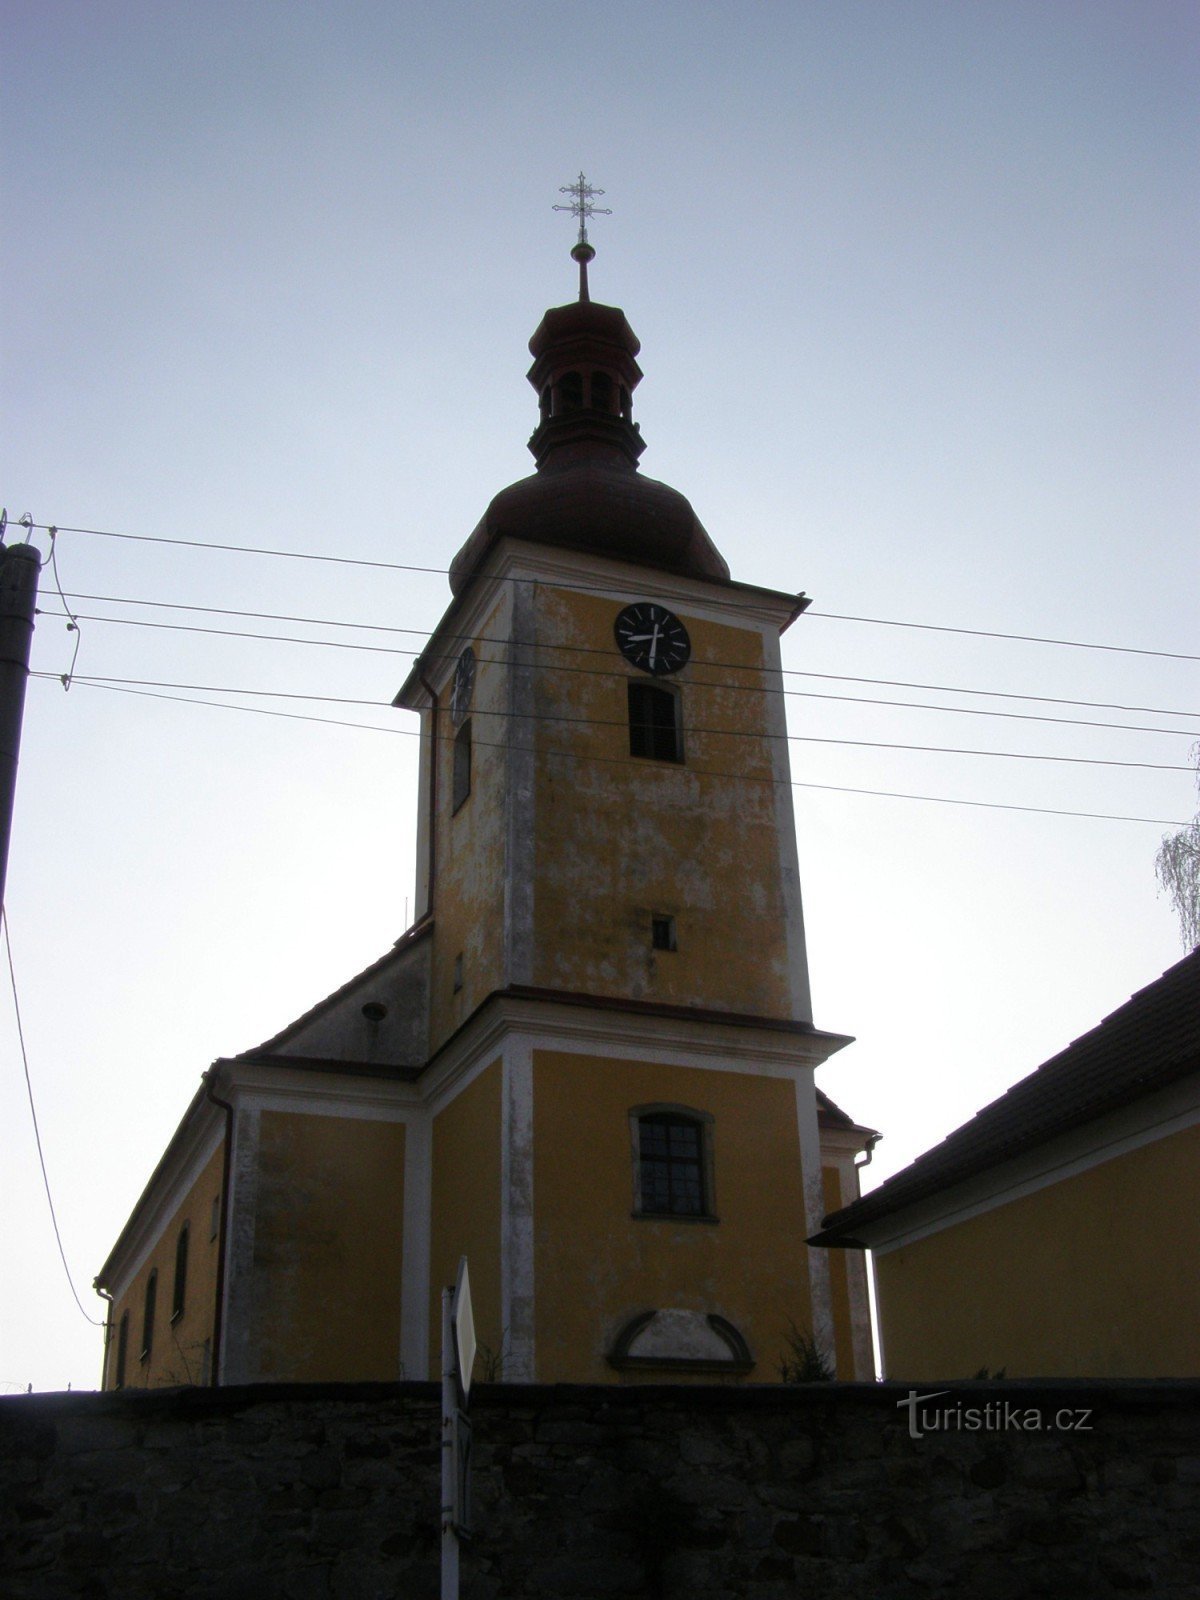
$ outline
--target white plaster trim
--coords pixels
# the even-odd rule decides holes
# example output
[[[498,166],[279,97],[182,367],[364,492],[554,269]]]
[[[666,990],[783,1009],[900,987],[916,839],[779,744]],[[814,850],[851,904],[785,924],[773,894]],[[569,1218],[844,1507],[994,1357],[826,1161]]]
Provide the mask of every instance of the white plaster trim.
[[[128,1237],[105,1285],[115,1302],[120,1300],[158,1245],[168,1224],[222,1143],[225,1126],[225,1114],[205,1099],[185,1120],[179,1131],[185,1136],[183,1148],[154,1185],[153,1193],[140,1200],[127,1226]],[[196,1227],[207,1226],[207,1211]]]
[[[420,1108],[423,1099],[418,1083],[326,1071],[319,1066],[312,1069],[289,1068],[283,1065],[233,1062],[226,1067],[228,1088],[222,1094],[273,1109],[294,1111],[302,1113],[402,1120],[406,1113]]]
[[[259,1167],[260,1115],[258,1108],[238,1104],[235,1109],[229,1190],[225,1197],[225,1281],[218,1383],[225,1385],[253,1382],[258,1376],[258,1359],[251,1338],[255,1288],[254,1253]]]
[[[812,1022],[812,1005],[803,915],[801,885],[785,700],[782,692],[782,675],[779,639],[764,639],[765,685],[769,750],[771,754],[780,878],[784,899],[786,950],[791,1011],[795,1019]]]
[[[528,1041],[516,1036],[508,1042],[503,1063],[501,1153],[501,1324],[507,1347],[504,1376],[509,1382],[534,1382],[536,1377],[533,1158],[533,1088],[532,1049]]]
[[[432,1151],[432,1118],[427,1114],[407,1120],[405,1142],[400,1363],[402,1377],[410,1379],[427,1379],[430,1375],[429,1336],[429,1316],[431,1285]]]
[[[799,1069],[815,1068],[850,1040],[839,1036],[821,1037],[762,1027],[621,1012],[610,1008],[530,1000],[521,997],[496,995],[441,1052],[435,1064],[422,1076],[419,1086],[426,1104],[442,1103],[452,1091],[457,1078],[478,1069],[479,1064],[499,1054],[508,1035],[519,1031],[545,1048],[582,1053],[619,1053],[631,1060],[661,1060],[751,1074],[791,1076]]]
[[[504,877],[504,982],[530,984],[533,976],[535,852],[536,731],[533,719],[537,624],[533,585],[527,581],[508,584],[511,595],[508,635],[509,671],[506,740],[506,831]]]
[[[1086,1171],[1200,1122],[1200,1077],[1193,1075],[1169,1088],[1087,1124],[949,1190],[855,1231],[872,1250],[883,1255]]]
[[[795,1092],[805,1208],[805,1240],[819,1230],[824,1210],[823,1182],[819,1130],[817,1119],[815,1090],[811,1073],[796,1079]],[[832,1366],[836,1361],[836,1347],[827,1252],[798,1241],[799,1247],[806,1250],[809,1277],[813,1341]]]

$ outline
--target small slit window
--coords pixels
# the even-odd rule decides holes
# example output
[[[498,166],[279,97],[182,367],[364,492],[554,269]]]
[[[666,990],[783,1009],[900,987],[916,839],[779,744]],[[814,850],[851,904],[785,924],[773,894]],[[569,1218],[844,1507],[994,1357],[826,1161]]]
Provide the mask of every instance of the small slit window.
[[[560,379],[558,387],[559,395],[559,410],[565,411],[582,409],[583,403],[583,382],[581,374],[577,371],[565,373]]]
[[[125,1387],[128,1352],[129,1322],[129,1313],[126,1309],[121,1318],[118,1331],[116,1362],[115,1387],[119,1389]]]
[[[683,763],[683,750],[680,695],[652,683],[636,680],[628,684],[628,698],[630,733],[630,754],[636,757]]]
[[[156,1269],[151,1272],[146,1287],[144,1300],[141,1360],[148,1361],[152,1350],[154,1331],[158,1274]]]
[[[613,385],[612,380],[607,373],[596,371],[591,375],[591,403],[593,408],[611,412],[613,408]]]
[[[185,1306],[190,1226],[186,1222],[181,1229],[177,1241],[172,1299],[171,1321],[175,1322],[182,1316]]]
[[[712,1117],[683,1108],[640,1108],[631,1113],[635,1163],[635,1215],[650,1217],[670,1217],[714,1221],[711,1132]]]
[[[651,927],[652,937],[650,941],[654,950],[673,951],[677,950],[675,923],[674,916],[656,914],[652,916]]]
[[[455,736],[453,758],[452,814],[460,809],[470,794],[472,754],[471,745],[471,722],[469,718],[462,725]]]

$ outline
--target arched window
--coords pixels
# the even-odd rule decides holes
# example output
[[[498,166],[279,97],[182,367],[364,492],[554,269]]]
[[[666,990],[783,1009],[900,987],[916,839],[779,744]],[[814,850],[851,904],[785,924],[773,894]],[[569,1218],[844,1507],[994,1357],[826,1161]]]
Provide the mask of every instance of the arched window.
[[[145,1290],[141,1358],[144,1361],[148,1360],[152,1349],[154,1330],[157,1283],[157,1268],[150,1273]]]
[[[171,1321],[174,1322],[181,1317],[185,1307],[189,1236],[190,1228],[186,1222],[181,1229],[177,1241],[173,1288]]]
[[[681,700],[678,693],[637,678],[628,683],[628,698],[630,733],[630,754],[636,757],[682,763],[684,759],[681,716]]]
[[[634,1215],[715,1221],[713,1201],[712,1116],[683,1106],[636,1107],[630,1115],[634,1149],[635,1178]]]
[[[583,405],[583,383],[581,374],[576,371],[563,374],[558,383],[558,410],[563,411],[580,409]]]
[[[602,371],[592,372],[591,381],[591,404],[593,408],[611,412],[613,408],[613,385],[611,377]]]
[[[128,1349],[129,1319],[129,1313],[127,1309],[121,1317],[118,1333],[115,1380],[115,1387],[119,1389],[125,1387]]]

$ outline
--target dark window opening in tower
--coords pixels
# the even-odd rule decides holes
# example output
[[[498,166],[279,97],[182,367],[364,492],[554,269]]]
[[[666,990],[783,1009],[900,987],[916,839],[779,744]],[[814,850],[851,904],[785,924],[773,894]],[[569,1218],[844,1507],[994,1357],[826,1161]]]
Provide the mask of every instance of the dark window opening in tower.
[[[128,1347],[129,1321],[129,1313],[127,1309],[122,1316],[119,1327],[117,1347],[115,1382],[115,1387],[119,1389],[125,1387]]]
[[[639,1118],[639,1172],[641,1209],[643,1213],[657,1215],[700,1216],[707,1214],[704,1172],[703,1125],[697,1120],[670,1113],[653,1113]]]
[[[454,742],[452,794],[452,814],[457,812],[469,796],[471,789],[471,722],[469,718],[459,729]]]
[[[653,684],[632,680],[628,686],[631,756],[682,763],[684,758],[680,712],[682,702],[677,694]]]
[[[656,950],[675,951],[677,947],[675,920],[673,916],[655,914],[652,918],[652,948]]]
[[[559,380],[558,388],[559,410],[564,411],[581,409],[583,405],[583,383],[581,374],[576,371],[564,374]]]
[[[145,1291],[141,1357],[142,1361],[148,1360],[152,1350],[155,1318],[157,1282],[157,1269],[151,1272]]]
[[[596,371],[591,375],[591,403],[593,408],[611,412],[613,408],[612,396],[613,388],[612,380],[607,373]]]
[[[183,1313],[185,1305],[188,1261],[189,1226],[186,1222],[180,1232],[177,1242],[173,1288],[171,1321],[175,1322]]]
[[[541,391],[539,397],[539,405],[540,417],[543,422],[550,416],[552,398],[551,389],[548,384]]]
[[[622,417],[627,421],[631,420],[632,411],[631,394],[628,388],[621,386],[620,393],[620,408]]]

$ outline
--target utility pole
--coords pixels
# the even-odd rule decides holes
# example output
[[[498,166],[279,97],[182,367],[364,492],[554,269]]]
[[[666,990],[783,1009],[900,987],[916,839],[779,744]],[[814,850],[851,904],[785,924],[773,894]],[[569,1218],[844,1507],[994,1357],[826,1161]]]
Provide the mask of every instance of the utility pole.
[[[21,732],[41,560],[39,552],[28,543],[0,547],[0,907],[4,899]]]

